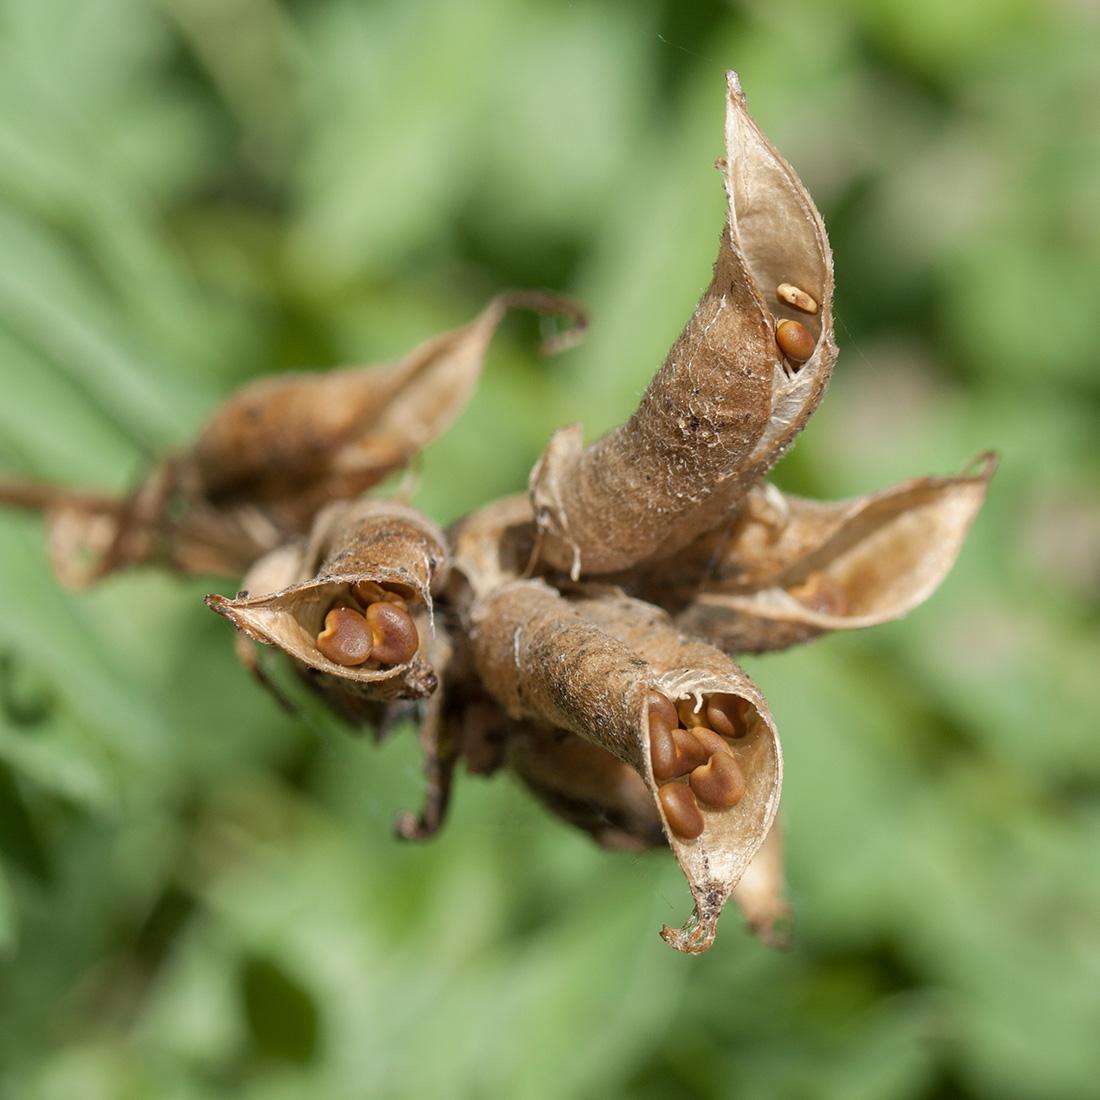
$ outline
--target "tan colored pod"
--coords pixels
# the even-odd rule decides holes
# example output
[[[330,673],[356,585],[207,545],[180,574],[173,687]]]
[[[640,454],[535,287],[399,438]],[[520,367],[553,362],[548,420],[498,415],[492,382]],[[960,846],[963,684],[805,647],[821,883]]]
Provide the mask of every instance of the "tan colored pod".
[[[646,560],[669,555],[723,520],[723,513],[785,450],[819,402],[836,356],[832,332],[832,261],[820,216],[796,175],[749,116],[736,74],[727,72],[726,158],[721,164],[727,196],[727,219],[711,284],[628,423],[584,449],[579,424],[557,432],[531,475],[529,488],[541,536],[538,551],[543,562],[574,577],[622,571]],[[813,349],[797,374],[788,371],[776,340],[774,312],[781,323],[795,318]],[[820,307],[810,315],[776,298],[776,287],[794,283]]]
[[[421,698],[436,689],[436,673],[419,653],[421,638],[431,627],[432,596],[446,580],[448,561],[443,534],[435,524],[408,506],[393,501],[363,500],[330,505],[319,514],[308,542],[300,543],[295,572],[275,579],[265,558],[245,577],[245,590],[234,599],[213,595],[206,602],[251,639],[281,648],[300,664],[340,684],[332,685],[311,674],[304,678],[320,692],[341,691],[366,699]],[[373,632],[371,652],[360,662],[343,661],[339,652],[328,654],[323,639],[327,617],[334,608],[355,608],[363,582],[371,582],[400,597],[409,605],[409,613],[390,601],[373,602],[366,608],[364,624]],[[286,561],[288,552],[282,549],[274,553]],[[273,580],[283,581],[272,589]]]
[[[676,625],[732,653],[780,649],[833,630],[851,630],[880,624],[903,616],[930,596],[952,568],[970,527],[983,502],[997,463],[990,453],[977,458],[973,471],[956,477],[918,478],[851,500],[827,503],[785,496],[768,486],[751,494],[737,522],[725,534],[711,533],[684,551],[677,563],[659,563],[635,583],[640,595],[676,610]]]
[[[717,649],[679,634],[663,612],[611,590],[582,591],[568,599],[541,581],[519,581],[500,587],[474,603],[471,610],[473,655],[482,684],[513,720],[538,722],[571,731],[631,766],[645,781],[667,827],[666,834],[695,897],[696,913],[682,931],[664,930],[664,937],[681,951],[700,952],[711,944],[721,907],[766,834],[778,804],[782,770],[779,741],[764,699],[742,670]],[[746,735],[728,746],[745,778],[745,792],[734,806],[698,806],[705,826],[697,836],[687,837],[686,816],[670,822],[659,794],[665,787],[652,773],[652,722],[668,729],[674,707],[654,706],[653,692],[670,702],[693,697],[704,709],[710,696],[743,698],[746,709]]]

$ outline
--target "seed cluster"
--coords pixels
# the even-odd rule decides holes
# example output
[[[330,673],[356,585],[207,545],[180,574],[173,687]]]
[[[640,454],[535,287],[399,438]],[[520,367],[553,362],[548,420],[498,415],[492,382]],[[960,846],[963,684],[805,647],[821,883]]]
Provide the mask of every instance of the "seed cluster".
[[[776,341],[780,350],[791,365],[796,370],[813,355],[816,342],[811,332],[799,322],[789,319],[778,320],[775,333]],[[780,283],[776,290],[776,296],[779,301],[809,314],[816,314],[819,308],[816,299],[800,288],[790,283]]]
[[[322,631],[317,635],[316,644],[322,655],[334,663],[346,666],[388,667],[406,662],[416,653],[420,642],[417,629],[408,611],[408,604],[402,596],[372,581],[362,581],[348,589],[348,598],[353,606],[337,603],[326,614]]]
[[[717,808],[733,807],[745,792],[745,777],[728,741],[744,738],[748,731],[745,713],[746,701],[736,695],[715,693],[705,697],[703,704],[696,710],[690,698],[674,703],[661,693],[654,691],[648,695],[648,720],[651,760],[654,777],[660,785],[658,796],[672,832],[685,839],[696,839],[704,830],[704,820],[698,802]]]

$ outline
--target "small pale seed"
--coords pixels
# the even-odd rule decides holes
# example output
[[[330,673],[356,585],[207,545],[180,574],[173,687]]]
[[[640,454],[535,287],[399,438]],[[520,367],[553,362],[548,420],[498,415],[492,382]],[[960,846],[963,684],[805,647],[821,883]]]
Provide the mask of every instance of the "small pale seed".
[[[370,605],[365,613],[366,623],[370,628],[373,638],[372,656],[383,665],[394,665],[408,661],[416,652],[420,641],[415,624],[407,612],[389,602],[379,601]]]
[[[717,693],[707,698],[705,710],[710,727],[723,736],[733,739],[745,737],[748,731],[745,715],[746,701],[740,697],[732,694]]]
[[[743,796],[745,789],[745,780],[744,775],[737,761],[731,754],[716,752],[706,764],[693,770],[689,778],[690,788],[701,801],[716,807],[728,807],[736,804]]]
[[[789,305],[810,314],[816,314],[819,307],[817,301],[810,295],[799,287],[788,283],[780,283],[776,290],[777,298]]]
[[[806,327],[796,321],[786,319],[779,321],[776,330],[776,341],[783,355],[794,364],[801,364],[810,358],[814,352],[815,342],[814,337]]]
[[[689,788],[679,783],[670,783],[659,788],[658,795],[670,828],[676,835],[685,839],[695,839],[704,831],[704,821],[693,794]]]
[[[316,641],[317,648],[327,659],[344,666],[362,665],[371,655],[373,643],[373,633],[363,615],[351,608],[345,607],[331,608],[326,616],[323,629],[318,635]]]

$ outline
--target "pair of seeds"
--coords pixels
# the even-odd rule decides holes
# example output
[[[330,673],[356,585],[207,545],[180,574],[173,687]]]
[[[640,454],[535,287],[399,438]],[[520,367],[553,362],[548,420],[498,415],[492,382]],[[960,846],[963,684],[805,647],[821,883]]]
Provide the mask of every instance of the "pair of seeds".
[[[685,839],[693,839],[702,834],[704,823],[699,801],[719,809],[735,805],[745,792],[745,778],[726,738],[739,739],[747,734],[743,699],[731,694],[711,694],[698,711],[693,709],[690,698],[676,705],[660,692],[650,692],[648,699],[648,720],[652,769],[659,784],[658,795],[670,827],[675,834]]]
[[[810,331],[798,321],[786,319],[779,321],[776,327],[776,340],[781,352],[796,369],[812,356],[816,342]],[[788,283],[781,283],[776,290],[777,299],[808,314],[816,314],[819,307],[815,299],[799,287]]]
[[[316,644],[322,655],[334,663],[350,667],[359,666],[369,661],[375,667],[388,667],[406,662],[416,653],[419,643],[418,632],[402,596],[371,581],[363,581],[350,588],[350,596],[359,606],[336,605],[326,613],[323,630],[317,635]]]

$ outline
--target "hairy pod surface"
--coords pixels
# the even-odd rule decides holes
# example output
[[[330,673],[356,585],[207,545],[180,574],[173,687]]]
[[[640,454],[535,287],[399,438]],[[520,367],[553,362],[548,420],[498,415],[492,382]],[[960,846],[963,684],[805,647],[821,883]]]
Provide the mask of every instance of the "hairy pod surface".
[[[589,741],[633,768],[644,780],[665,825],[666,836],[689,882],[697,908],[683,931],[663,930],[662,935],[681,951],[699,952],[711,945],[721,907],[766,834],[778,805],[782,768],[779,740],[764,700],[750,680],[727,656],[710,646],[680,634],[660,610],[605,589],[568,599],[541,581],[518,581],[501,587],[474,604],[471,613],[474,657],[482,683],[512,719],[563,728]],[[698,801],[688,786],[675,779],[664,782],[654,774],[652,759],[654,729],[670,731],[678,700],[693,700],[704,713],[710,698],[745,700],[746,734],[733,743],[708,730],[717,743],[704,746],[695,766],[705,763],[720,743],[744,779],[744,790],[730,797],[730,775],[719,781],[727,792],[713,804]],[[673,784],[682,791],[665,792]]]
[[[723,165],[728,215],[711,284],[628,423],[584,449],[579,424],[558,431],[530,477],[530,492],[541,536],[539,550],[542,560],[574,577],[613,572],[675,551],[720,521],[724,512],[785,450],[820,400],[835,357],[831,320],[832,264],[823,223],[799,179],[751,119],[735,73],[727,73],[726,156]],[[792,285],[818,309],[812,315],[777,292]],[[798,334],[784,349],[777,342],[777,323]],[[794,350],[801,368],[792,376],[785,359]]]

